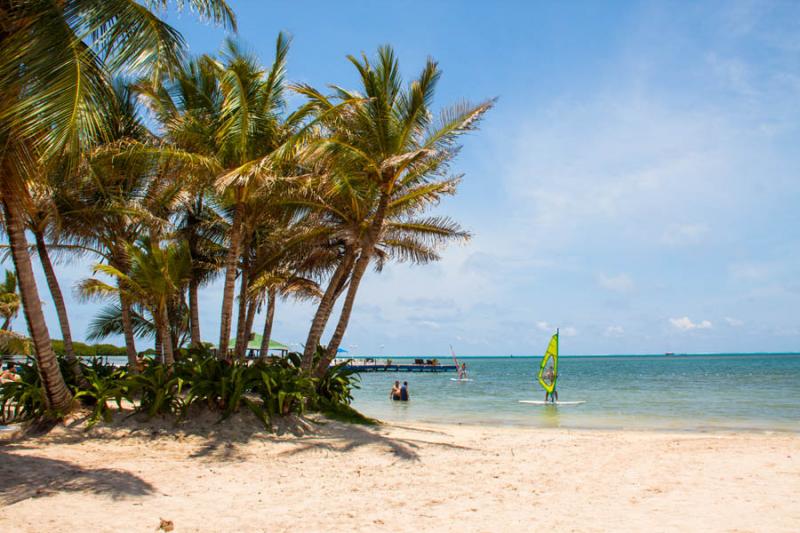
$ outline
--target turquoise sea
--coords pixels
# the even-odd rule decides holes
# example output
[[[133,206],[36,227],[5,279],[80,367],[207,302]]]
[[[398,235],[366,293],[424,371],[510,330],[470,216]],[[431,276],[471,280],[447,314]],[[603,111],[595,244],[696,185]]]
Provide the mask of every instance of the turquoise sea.
[[[741,355],[615,356],[560,357],[558,389],[560,401],[585,400],[586,404],[571,406],[542,406],[521,404],[518,400],[544,400],[544,392],[534,380],[540,358],[516,357],[464,358],[472,382],[454,382],[455,373],[362,373],[361,388],[354,393],[354,406],[365,414],[386,421],[411,421],[542,427],[658,429],[671,430],[770,430],[800,432],[800,354]],[[388,399],[390,387],[395,380],[408,381],[411,395],[410,402],[394,402]]]

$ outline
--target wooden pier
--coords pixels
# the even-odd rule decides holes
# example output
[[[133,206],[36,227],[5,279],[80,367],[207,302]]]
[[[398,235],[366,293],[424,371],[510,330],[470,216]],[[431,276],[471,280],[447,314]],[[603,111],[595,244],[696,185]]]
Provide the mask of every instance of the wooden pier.
[[[361,372],[431,372],[435,373],[442,372],[453,372],[457,371],[456,365],[424,364],[385,364],[375,363],[359,364],[349,363],[346,368]]]

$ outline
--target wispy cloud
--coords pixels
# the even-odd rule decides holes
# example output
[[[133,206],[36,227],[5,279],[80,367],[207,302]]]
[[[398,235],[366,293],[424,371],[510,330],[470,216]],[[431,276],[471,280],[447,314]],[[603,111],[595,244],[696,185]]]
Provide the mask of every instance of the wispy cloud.
[[[698,329],[710,329],[713,327],[712,323],[708,320],[703,320],[697,323],[693,322],[689,317],[684,316],[679,318],[670,318],[669,321],[672,325],[674,327],[680,330],[686,331]]]
[[[626,274],[621,274],[612,276],[601,274],[598,277],[598,283],[602,288],[617,292],[622,292],[622,293],[631,291],[634,287],[634,283],[630,276]]]

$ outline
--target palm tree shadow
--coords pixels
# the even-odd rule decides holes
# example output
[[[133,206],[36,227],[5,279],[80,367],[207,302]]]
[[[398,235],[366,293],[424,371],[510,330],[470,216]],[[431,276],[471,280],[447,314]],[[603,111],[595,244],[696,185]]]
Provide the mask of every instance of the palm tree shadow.
[[[152,493],[156,490],[151,484],[130,473],[118,470],[101,468],[97,469],[86,468],[71,462],[28,455],[20,455],[0,450],[0,506],[10,505],[32,497],[38,497],[60,492],[88,492],[107,495],[114,499],[120,499],[130,496],[144,496]]]
[[[338,453],[346,453],[360,447],[372,445],[382,447],[402,460],[413,461],[419,461],[421,445],[434,446],[453,449],[466,450],[472,450],[470,448],[449,443],[408,438],[389,437],[377,429],[350,424],[325,424],[313,436],[309,436],[291,450],[284,451],[281,455],[291,456],[310,451],[322,449]]]

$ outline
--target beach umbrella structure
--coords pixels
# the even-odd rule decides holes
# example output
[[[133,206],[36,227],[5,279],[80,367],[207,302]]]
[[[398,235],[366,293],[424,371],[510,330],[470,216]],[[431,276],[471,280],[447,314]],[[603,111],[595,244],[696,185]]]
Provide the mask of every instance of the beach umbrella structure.
[[[289,351],[289,346],[280,342],[270,339],[269,346],[269,352],[279,352],[280,357],[285,357]],[[246,347],[248,351],[251,350],[260,350],[261,344],[263,339],[262,335],[256,333],[252,333]],[[234,343],[236,339],[232,339],[230,343]],[[268,355],[267,353],[262,355]]]

